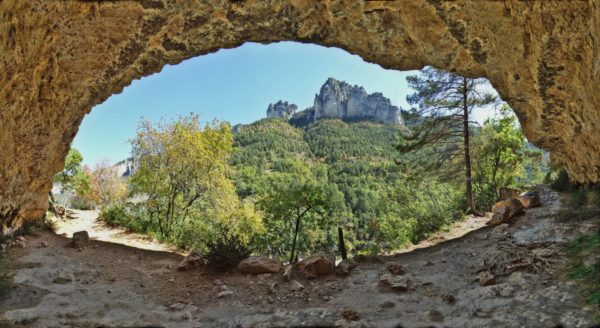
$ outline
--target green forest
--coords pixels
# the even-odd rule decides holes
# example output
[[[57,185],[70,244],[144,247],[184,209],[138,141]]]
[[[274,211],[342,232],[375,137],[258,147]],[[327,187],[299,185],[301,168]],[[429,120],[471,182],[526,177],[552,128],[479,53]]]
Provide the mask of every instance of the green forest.
[[[527,143],[514,115],[508,106],[477,90],[482,82],[431,69],[409,78],[409,84],[416,92],[407,98],[414,107],[401,113],[405,124],[399,125],[369,121],[344,122],[338,119],[325,119],[296,127],[284,119],[263,119],[251,124],[232,127],[226,122],[201,123],[195,114],[161,122],[142,121],[131,144],[137,171],[125,181],[103,166],[87,173],[72,169],[56,177],[66,182],[85,181],[74,185],[80,202],[101,207],[100,218],[109,224],[122,226],[183,248],[198,251],[218,263],[235,262],[250,254],[266,255],[293,262],[302,257],[319,252],[340,253],[340,233],[344,234],[342,242],[349,254],[378,254],[392,252],[420,240],[467,215],[487,211],[498,199],[502,187],[524,187],[541,183],[548,170],[542,151]],[[469,118],[473,111],[486,109],[497,112],[482,124],[474,122]]]

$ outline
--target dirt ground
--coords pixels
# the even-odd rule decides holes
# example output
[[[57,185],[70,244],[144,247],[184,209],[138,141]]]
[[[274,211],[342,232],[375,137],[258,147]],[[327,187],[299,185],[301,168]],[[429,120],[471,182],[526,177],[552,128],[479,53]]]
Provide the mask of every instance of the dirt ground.
[[[560,269],[564,263],[563,244],[581,234],[596,231],[599,225],[597,219],[586,222],[557,222],[553,214],[560,208],[559,194],[543,189],[542,200],[545,206],[530,210],[510,227],[484,227],[485,218],[472,218],[408,251],[397,254],[370,258],[360,263],[348,277],[328,276],[313,280],[298,279],[304,288],[296,290],[279,275],[248,276],[237,273],[215,274],[203,269],[181,272],[176,269],[183,256],[139,236],[113,234],[107,226],[89,227],[91,237],[96,238],[83,252],[68,247],[70,233],[84,223],[68,223],[59,228],[59,235],[47,232],[26,239],[24,248],[11,248],[9,256],[15,283],[12,294],[1,305],[2,318],[26,327],[551,327],[561,324],[567,327],[589,327],[592,323],[592,309],[586,307],[577,294],[577,285],[563,279]],[[406,272],[401,278],[408,284],[406,290],[387,290],[378,283],[387,272],[384,264],[390,261],[400,263]],[[482,272],[489,272],[496,276],[493,284],[482,286],[478,277]],[[355,320],[344,319],[343,311],[355,311]],[[228,289],[234,293],[220,298],[217,294]],[[96,224],[87,217],[84,222]],[[43,241],[49,247],[40,247]]]

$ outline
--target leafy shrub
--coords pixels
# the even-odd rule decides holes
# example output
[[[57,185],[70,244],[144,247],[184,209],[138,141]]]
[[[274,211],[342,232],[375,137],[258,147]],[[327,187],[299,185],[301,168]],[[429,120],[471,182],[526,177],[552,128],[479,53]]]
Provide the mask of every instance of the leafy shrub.
[[[99,215],[99,219],[112,226],[120,226],[132,231],[142,233],[147,233],[151,231],[152,221],[145,215],[145,211],[139,205],[133,204],[125,204],[115,203],[103,207]]]
[[[218,271],[225,271],[233,268],[237,266],[239,262],[248,257],[252,252],[250,246],[245,242],[243,240],[239,234],[232,232],[228,226],[222,224],[218,224],[215,231],[205,244],[206,250],[204,256],[207,262],[208,266]]]

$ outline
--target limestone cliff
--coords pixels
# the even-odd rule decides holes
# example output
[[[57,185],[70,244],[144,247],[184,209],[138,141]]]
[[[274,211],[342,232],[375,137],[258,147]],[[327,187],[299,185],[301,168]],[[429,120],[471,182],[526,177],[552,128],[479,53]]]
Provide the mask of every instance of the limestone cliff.
[[[344,120],[373,120],[395,124],[401,124],[400,111],[398,107],[392,105],[389,99],[384,97],[381,93],[368,94],[363,87],[357,86],[352,86],[345,82],[329,78],[321,88],[320,93],[315,96],[313,108],[314,112],[314,119],[317,120],[324,118],[338,118]]]
[[[486,77],[516,112],[529,140],[551,151],[554,160],[565,164],[572,177],[579,181],[600,182],[600,10],[598,1],[444,1],[436,0],[368,1],[359,0],[203,1],[162,0],[110,1],[2,0],[0,4],[0,211],[0,221],[7,227],[18,225],[23,218],[41,217],[47,207],[47,197],[55,173],[61,170],[69,147],[85,114],[113,94],[121,92],[133,80],[160,71],[165,64],[176,64],[186,59],[251,42],[267,43],[288,40],[341,48],[386,68],[402,70],[417,69],[430,65],[470,77]]]
[[[343,81],[339,81],[333,78],[329,78],[322,86],[319,93],[315,95],[314,105],[306,110],[296,113],[297,106],[281,100],[274,104],[270,104],[267,110],[267,118],[282,118],[288,120],[294,125],[303,126],[314,122],[321,119],[332,118],[348,121],[370,120],[393,124],[402,124],[399,107],[392,105],[390,100],[379,93],[368,94],[362,86],[352,86]]]
[[[279,101],[273,104],[269,104],[267,111],[267,118],[280,118],[288,120],[295,114],[298,108],[297,105],[279,100]]]

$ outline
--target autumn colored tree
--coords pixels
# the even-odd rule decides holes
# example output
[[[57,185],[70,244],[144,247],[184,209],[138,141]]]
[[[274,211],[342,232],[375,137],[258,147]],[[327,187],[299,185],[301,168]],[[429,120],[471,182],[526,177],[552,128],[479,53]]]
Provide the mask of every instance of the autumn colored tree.
[[[134,161],[138,167],[131,180],[133,192],[146,196],[145,207],[150,217],[157,225],[162,236],[169,235],[174,224],[186,221],[200,208],[216,211],[234,206],[237,201],[232,183],[227,177],[228,163],[233,148],[233,139],[229,124],[215,121],[202,126],[197,115],[192,114],[173,121],[164,121],[154,124],[148,120],[141,122],[135,138],[131,141]]]

